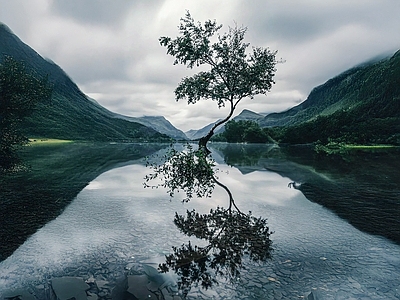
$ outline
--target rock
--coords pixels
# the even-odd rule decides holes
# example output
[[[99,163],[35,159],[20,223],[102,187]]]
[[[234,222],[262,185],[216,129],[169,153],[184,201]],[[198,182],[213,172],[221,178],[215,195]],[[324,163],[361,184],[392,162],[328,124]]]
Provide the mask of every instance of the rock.
[[[307,295],[306,299],[309,300],[319,300],[320,298],[317,294],[317,292],[313,291]]]
[[[57,300],[68,300],[75,297],[75,300],[87,300],[86,291],[90,289],[90,287],[82,278],[76,277],[62,277],[60,278],[55,278],[51,280],[51,284]]]
[[[272,282],[280,283],[276,278],[272,277],[267,277],[268,280]]]
[[[257,278],[259,279],[261,283],[265,284],[269,282],[270,280],[268,278],[260,277],[261,278]],[[269,277],[272,278],[274,277]]]
[[[25,290],[19,289],[11,291],[5,293],[4,295],[4,299],[10,299],[17,300],[15,299],[26,300],[36,300],[34,296]]]
[[[98,296],[97,295],[92,293],[88,293],[88,295],[87,299],[90,300],[98,300]]]
[[[109,282],[104,280],[96,280],[95,283],[98,289],[102,289],[107,287],[109,284]]]
[[[145,299],[158,299],[162,296],[162,299],[170,300],[175,299],[181,299],[177,295],[178,291],[178,287],[176,282],[172,276],[168,274],[160,273],[156,269],[148,265],[144,264],[139,266],[134,266],[131,271],[131,275],[127,276],[127,291],[135,300],[138,299],[140,300]]]
[[[95,280],[92,274],[85,282],[90,285],[90,284],[94,284],[95,282]]]
[[[156,295],[148,289],[147,285],[149,284],[149,281],[146,275],[128,275],[127,280],[128,283],[128,287],[127,292],[131,294],[131,295],[135,297],[134,299],[140,300],[149,299],[157,299]]]

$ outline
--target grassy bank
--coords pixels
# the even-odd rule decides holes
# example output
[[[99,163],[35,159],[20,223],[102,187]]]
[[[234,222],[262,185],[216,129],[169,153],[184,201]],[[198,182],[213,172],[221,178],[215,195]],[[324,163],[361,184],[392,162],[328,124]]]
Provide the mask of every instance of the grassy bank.
[[[347,149],[355,149],[370,150],[368,149],[374,150],[385,149],[398,148],[398,146],[390,145],[358,145],[350,144],[346,144],[342,146],[344,147],[342,148]]]
[[[67,143],[71,143],[74,141],[70,140],[57,139],[39,138],[29,138],[29,142],[28,145],[31,146],[40,146],[45,145],[43,146],[54,145],[63,144]]]
[[[350,144],[334,142],[329,142],[329,143],[325,145],[318,143],[315,146],[315,151],[318,153],[329,154],[327,155],[333,154],[337,154],[346,153],[350,151],[356,150],[367,151],[379,151],[384,150],[382,151],[399,148],[399,146],[392,145],[386,144],[362,145],[360,144]]]

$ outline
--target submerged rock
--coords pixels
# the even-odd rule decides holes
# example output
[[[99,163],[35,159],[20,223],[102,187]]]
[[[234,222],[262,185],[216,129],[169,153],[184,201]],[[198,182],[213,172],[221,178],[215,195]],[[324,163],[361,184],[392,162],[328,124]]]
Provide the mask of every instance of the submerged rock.
[[[148,279],[146,275],[128,275],[127,278],[127,293],[134,297],[130,299],[136,300],[153,299],[157,299],[157,296],[153,292],[149,290],[148,286],[151,282]]]
[[[135,265],[131,270],[131,274],[127,275],[126,293],[128,294],[128,299],[137,300],[153,299],[176,300],[181,300],[181,297],[177,295],[178,293],[178,287],[176,282],[171,275],[158,272],[156,269],[148,265]]]
[[[68,300],[73,298],[76,300],[88,300],[87,296],[86,291],[90,289],[90,287],[82,278],[78,277],[62,277],[58,278],[51,279],[51,284],[52,288],[57,300]]]
[[[306,299],[309,300],[318,300],[321,298],[317,295],[319,294],[315,291],[312,291],[312,292],[308,294]]]
[[[36,298],[31,294],[28,291],[20,289],[16,289],[18,290],[9,291],[4,294],[4,299],[6,300],[10,299],[17,300],[17,299],[22,300],[36,300]]]

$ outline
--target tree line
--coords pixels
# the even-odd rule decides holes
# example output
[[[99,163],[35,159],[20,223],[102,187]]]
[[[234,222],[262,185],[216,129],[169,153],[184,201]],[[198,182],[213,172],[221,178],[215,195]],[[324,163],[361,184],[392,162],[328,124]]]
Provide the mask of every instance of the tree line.
[[[238,120],[240,121],[231,120],[225,124],[225,131],[217,135],[212,140],[215,141],[233,143],[269,143],[274,141],[271,137],[271,130],[268,128],[262,128],[257,122],[249,120]]]
[[[23,63],[16,60],[9,56],[5,56],[0,65],[0,170],[11,170],[19,161],[17,150],[22,146],[28,143],[28,139],[22,132],[22,128],[23,120],[31,114],[39,102],[48,102],[51,98],[52,88],[48,81],[47,77],[41,77],[33,72],[29,72]]]

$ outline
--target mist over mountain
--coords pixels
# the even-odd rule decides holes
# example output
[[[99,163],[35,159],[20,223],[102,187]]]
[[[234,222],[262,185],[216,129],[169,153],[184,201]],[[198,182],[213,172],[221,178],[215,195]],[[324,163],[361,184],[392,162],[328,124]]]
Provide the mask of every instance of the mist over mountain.
[[[107,141],[150,141],[174,139],[184,139],[185,135],[171,124],[163,117],[147,117],[137,118],[124,116],[111,112],[92,99],[86,96],[61,68],[53,62],[43,58],[35,51],[23,42],[5,25],[0,23],[0,63],[7,56],[12,56],[15,60],[23,63],[27,71],[41,77],[47,76],[49,81],[53,88],[51,103],[39,103],[33,114],[24,121],[23,131],[26,136],[80,140]]]

